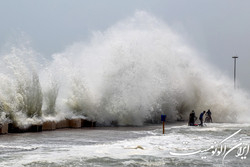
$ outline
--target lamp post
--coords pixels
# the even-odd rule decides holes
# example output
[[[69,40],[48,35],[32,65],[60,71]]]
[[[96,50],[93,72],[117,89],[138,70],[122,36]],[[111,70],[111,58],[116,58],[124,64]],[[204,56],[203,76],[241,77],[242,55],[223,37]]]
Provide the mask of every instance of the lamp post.
[[[234,60],[234,89],[236,89],[236,60],[238,57],[239,56],[234,56],[232,57]]]

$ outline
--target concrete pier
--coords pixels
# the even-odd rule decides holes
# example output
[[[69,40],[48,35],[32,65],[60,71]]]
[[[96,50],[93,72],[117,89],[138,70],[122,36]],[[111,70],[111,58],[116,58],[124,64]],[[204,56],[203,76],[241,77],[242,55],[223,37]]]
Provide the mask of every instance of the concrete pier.
[[[55,130],[56,128],[56,122],[54,121],[45,121],[47,122],[43,122],[42,129],[44,131]]]
[[[8,123],[2,123],[4,124],[0,124],[0,134],[7,134],[8,132]]]
[[[81,119],[81,127],[95,127],[96,126],[96,122],[87,120],[85,119]]]
[[[46,121],[41,124],[34,124],[24,127],[20,127],[13,123],[5,123],[1,124],[0,122],[0,134],[15,133],[34,132],[50,131],[53,130],[65,128],[75,128],[90,127],[94,127],[96,126],[96,122],[84,119],[78,118],[74,118],[76,119],[65,119],[57,122],[53,121]]]
[[[69,120],[67,119],[64,120],[62,120],[58,122],[56,122],[56,129],[67,128],[71,127],[69,125]]]
[[[42,132],[43,125],[42,127],[41,123],[40,125],[38,124],[36,125],[31,125],[27,130],[27,132]]]
[[[40,124],[33,124],[29,126],[24,128],[25,127],[19,127],[16,125],[12,123],[11,123],[9,124],[8,125],[8,132],[11,133],[18,133],[33,132],[41,132],[42,130],[42,125]]]
[[[16,125],[12,123],[9,123],[8,126],[8,133],[24,133],[25,131],[25,129],[21,128]]]
[[[82,127],[81,124],[81,119],[79,118],[80,119],[76,118],[78,119],[70,119],[69,122],[69,127],[72,128],[81,128]]]

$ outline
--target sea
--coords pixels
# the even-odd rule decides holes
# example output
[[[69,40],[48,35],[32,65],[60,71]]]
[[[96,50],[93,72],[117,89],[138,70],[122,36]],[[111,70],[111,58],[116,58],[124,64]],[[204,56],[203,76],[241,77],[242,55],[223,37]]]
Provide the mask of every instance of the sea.
[[[226,166],[230,167],[249,166],[250,162],[249,152],[250,138],[250,124],[214,123],[206,124],[202,127],[198,126],[187,126],[186,123],[166,123],[164,135],[162,124],[127,127],[101,127],[74,129],[64,129],[52,131],[46,131],[35,133],[15,133],[0,136],[0,167],[7,167],[65,167],[92,166],[100,167],[139,166],[161,167],[165,166],[170,167],[178,167],[213,166],[215,167]]]

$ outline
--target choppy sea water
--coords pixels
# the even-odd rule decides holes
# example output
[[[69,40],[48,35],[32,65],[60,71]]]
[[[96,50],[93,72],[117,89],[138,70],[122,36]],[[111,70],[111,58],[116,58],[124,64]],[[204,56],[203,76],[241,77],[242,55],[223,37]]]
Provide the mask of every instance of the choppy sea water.
[[[151,125],[140,127],[104,127],[77,129],[66,129],[36,133],[10,134],[0,136],[0,167],[13,166],[17,167],[22,166],[30,167],[37,166],[49,166],[53,167],[70,166],[140,166],[177,166],[184,167],[188,166],[192,167],[197,166],[248,166],[250,163],[250,158],[248,153],[250,141],[250,124],[231,124],[227,123],[219,124],[213,123],[203,127],[191,127],[184,124],[166,124],[165,129],[165,134],[162,135],[162,125]]]

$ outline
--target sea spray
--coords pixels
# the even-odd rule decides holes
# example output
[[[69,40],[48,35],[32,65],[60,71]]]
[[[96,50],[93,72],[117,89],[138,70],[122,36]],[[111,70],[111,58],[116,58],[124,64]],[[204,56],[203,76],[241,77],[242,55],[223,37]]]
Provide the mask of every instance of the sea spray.
[[[9,121],[14,120],[14,115],[13,111],[15,104],[12,103],[18,100],[17,99],[16,95],[12,89],[13,87],[13,83],[8,76],[4,75],[5,74],[0,74],[0,80],[2,81],[0,85],[0,115],[1,119],[0,122],[2,123],[7,122],[11,122]]]
[[[44,108],[43,106],[44,115],[48,116],[53,115],[51,116],[55,116],[57,112],[56,111],[56,104],[59,88],[59,87],[56,81],[52,81],[45,91],[43,94],[44,102]],[[47,81],[49,81],[48,79]]]
[[[23,119],[27,118],[38,117],[42,116],[41,106],[42,108],[42,93],[38,75],[36,71],[35,67],[31,60],[34,53],[26,49],[20,48],[16,48],[12,47],[9,54],[4,55],[3,61],[6,66],[7,79],[3,81],[8,83],[8,79],[11,84],[2,86],[2,90],[8,90],[8,92],[4,93],[1,100],[1,103],[7,105],[9,109],[3,109],[9,116],[13,123],[18,124],[26,124]],[[25,56],[32,56],[26,59],[21,59]],[[1,74],[4,75],[6,74]]]
[[[193,48],[165,23],[145,12],[136,12],[134,16],[120,22],[102,32],[94,32],[89,42],[81,42],[73,44],[60,53],[53,54],[50,63],[42,64],[43,68],[34,69],[31,65],[34,60],[25,61],[18,58],[19,52],[14,52],[4,57],[11,60],[8,66],[14,74],[10,75],[5,71],[1,72],[1,77],[12,84],[0,84],[1,89],[11,90],[11,96],[16,100],[10,101],[8,96],[1,95],[1,102],[6,104],[18,119],[29,117],[35,121],[39,116],[57,119],[72,117],[87,117],[104,125],[142,125],[146,122],[158,123],[162,114],[167,114],[167,121],[187,120],[191,110],[195,110],[197,115],[204,110],[211,109],[214,122],[233,122],[242,121],[249,122],[246,116],[249,112],[250,103],[246,93],[242,90],[234,90],[232,80],[223,75],[219,70],[206,63]],[[31,115],[25,108],[28,104],[31,108]],[[30,56],[34,53],[28,49],[25,53]],[[29,97],[35,101],[31,103],[24,99]]]
[[[214,121],[234,121],[241,116],[243,112],[248,112],[249,104],[247,97],[242,91],[235,91],[231,80],[224,76],[219,71],[205,62],[199,57],[197,52],[188,45],[179,35],[169,28],[166,24],[144,12],[137,12],[134,17],[122,21],[103,32],[94,32],[93,37],[89,43],[77,43],[68,48],[63,52],[55,55],[56,58],[53,64],[61,64],[60,60],[62,59],[64,63],[73,67],[63,67],[74,73],[77,71],[84,80],[85,86],[88,87],[88,93],[93,99],[91,103],[95,106],[92,112],[88,112],[88,116],[93,116],[99,123],[108,124],[115,123],[121,125],[141,125],[146,121],[158,122],[160,114],[167,114],[168,120],[187,119],[190,111],[194,109],[197,115],[204,110],[212,109]],[[70,77],[70,72],[66,72],[69,79]],[[75,101],[75,106],[81,106]],[[66,86],[61,89],[70,89]],[[243,104],[239,97],[245,101]],[[74,96],[79,96],[77,92]],[[73,97],[74,93],[69,96]],[[69,63],[65,63],[66,59]],[[68,98],[62,96],[60,98]]]
[[[77,77],[79,78],[74,77],[73,79],[72,77],[72,83],[71,93],[67,100],[67,104],[72,111],[73,111],[75,115],[86,116],[91,116],[91,112],[93,111],[93,105],[87,89],[84,84],[84,83],[81,78]]]

